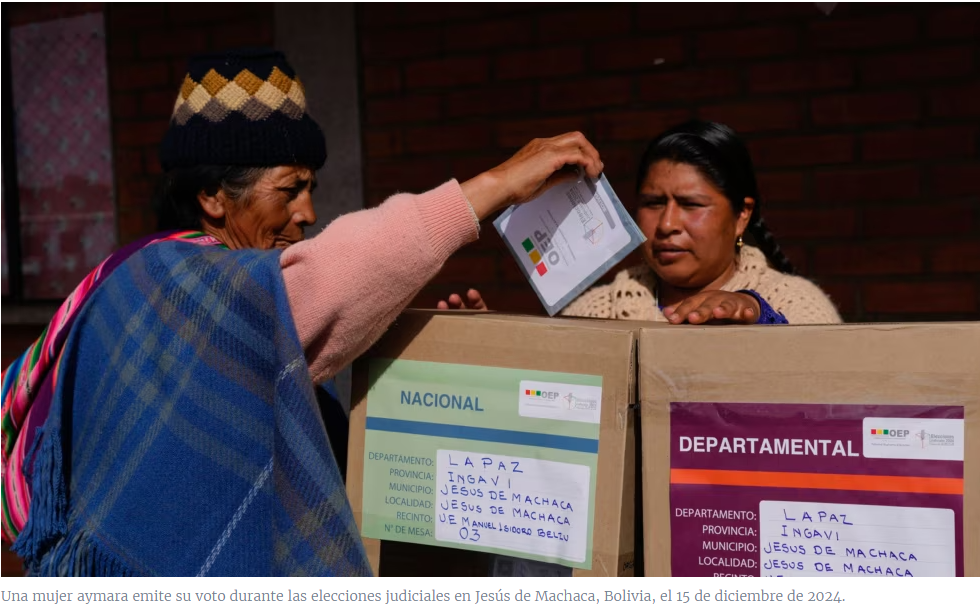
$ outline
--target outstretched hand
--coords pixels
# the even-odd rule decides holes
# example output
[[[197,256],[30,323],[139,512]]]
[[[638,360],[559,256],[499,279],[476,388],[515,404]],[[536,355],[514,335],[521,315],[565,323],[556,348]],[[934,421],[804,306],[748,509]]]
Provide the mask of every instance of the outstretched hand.
[[[749,294],[716,290],[701,293],[690,297],[675,306],[664,308],[663,314],[671,324],[681,324],[685,322],[692,324],[719,323],[754,324],[759,318],[761,309],[757,300]]]
[[[465,293],[465,299],[457,294],[450,295],[447,300],[439,301],[436,308],[442,310],[457,309],[489,310],[487,306],[484,302],[480,293],[476,289],[471,289]]]
[[[559,182],[576,178],[579,168],[590,178],[596,181],[603,171],[603,164],[596,150],[580,132],[573,132],[550,138],[533,140],[502,164],[465,182],[460,186],[481,220],[493,213],[508,206],[530,201]]]

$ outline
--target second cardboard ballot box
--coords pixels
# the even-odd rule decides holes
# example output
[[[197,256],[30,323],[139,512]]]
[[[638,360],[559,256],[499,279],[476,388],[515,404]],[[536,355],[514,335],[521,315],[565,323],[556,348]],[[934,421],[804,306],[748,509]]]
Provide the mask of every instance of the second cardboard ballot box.
[[[646,575],[657,576],[980,576],[980,323],[937,323],[933,324],[766,327],[650,327],[640,331],[639,357],[641,414],[643,519]]]
[[[631,325],[459,312],[445,313],[409,311],[402,315],[383,338],[355,364],[347,480],[350,501],[376,575],[485,575],[492,556],[511,556],[566,566],[574,575],[629,576],[634,572],[634,525],[635,451],[633,418],[636,330]]]

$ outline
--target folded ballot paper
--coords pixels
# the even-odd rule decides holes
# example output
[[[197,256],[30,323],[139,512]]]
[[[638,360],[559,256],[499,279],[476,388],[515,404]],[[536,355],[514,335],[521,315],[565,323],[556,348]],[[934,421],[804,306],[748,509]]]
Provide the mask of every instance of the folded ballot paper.
[[[613,191],[607,179],[602,175],[597,183],[584,176],[576,182],[564,182],[550,189],[533,201],[507,209],[494,224],[550,316],[555,315],[646,240],[644,236]]]

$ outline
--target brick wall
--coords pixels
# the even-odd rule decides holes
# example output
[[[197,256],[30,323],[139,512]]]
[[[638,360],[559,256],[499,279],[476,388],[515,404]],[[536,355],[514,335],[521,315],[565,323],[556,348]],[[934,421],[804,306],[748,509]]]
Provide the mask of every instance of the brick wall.
[[[597,145],[618,195],[630,204],[638,158],[646,142],[664,128],[692,116],[726,122],[746,136],[759,171],[765,216],[795,264],[829,291],[848,321],[980,318],[980,164],[977,160],[980,116],[980,8],[975,6],[842,4],[827,18],[811,4],[479,5],[458,3],[436,5],[359,5],[358,18],[362,60],[366,194],[373,205],[396,190],[425,190],[452,176],[464,179],[503,160],[530,138],[580,129]],[[481,241],[459,253],[414,304],[427,307],[450,292],[475,285],[500,310],[543,312],[490,223],[485,224]]]
[[[117,192],[119,239],[121,245],[156,230],[156,219],[149,202],[156,179],[161,172],[157,155],[157,148],[166,129],[190,56],[203,52],[246,46],[272,46],[274,37],[273,6],[268,3],[189,3],[121,4],[106,4],[107,38],[111,113],[113,121],[114,157]]]

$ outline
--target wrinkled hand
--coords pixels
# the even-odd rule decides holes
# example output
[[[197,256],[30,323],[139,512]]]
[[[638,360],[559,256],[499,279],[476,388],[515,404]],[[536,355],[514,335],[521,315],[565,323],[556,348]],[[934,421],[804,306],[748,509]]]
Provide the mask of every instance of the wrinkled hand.
[[[522,203],[533,199],[559,182],[576,178],[579,167],[590,179],[597,180],[603,170],[603,164],[596,150],[580,132],[573,132],[550,138],[533,140],[502,164],[467,181],[460,186],[481,220],[494,212],[514,204]]]
[[[465,296],[465,301],[459,294],[451,294],[447,300],[439,301],[436,308],[442,310],[457,309],[470,309],[487,311],[488,307],[484,302],[480,293],[474,289],[470,289]]]
[[[686,299],[676,306],[664,308],[663,313],[671,324],[680,324],[686,322],[691,324],[722,323],[753,324],[759,319],[761,309],[758,301],[748,294],[716,290],[703,292]]]

